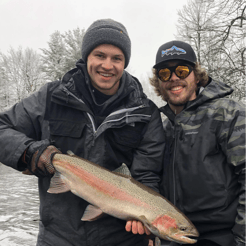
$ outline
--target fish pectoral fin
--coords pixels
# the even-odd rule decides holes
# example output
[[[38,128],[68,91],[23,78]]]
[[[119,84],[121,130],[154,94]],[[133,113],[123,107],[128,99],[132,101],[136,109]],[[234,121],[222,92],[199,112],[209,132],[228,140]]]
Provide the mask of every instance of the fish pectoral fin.
[[[141,221],[144,225],[145,227],[149,229],[149,231],[150,231],[154,234],[158,234],[159,232],[159,230],[150,223],[144,215],[142,215],[139,217]]]
[[[92,205],[88,205],[86,208],[84,213],[81,219],[83,221],[92,221],[96,220],[104,215],[103,211],[100,209]]]
[[[66,183],[64,181],[62,177],[61,172],[60,174],[57,170],[54,175],[51,179],[50,184],[50,186],[47,192],[52,193],[56,193],[56,194],[60,193],[64,193],[70,191],[70,187],[68,187]]]

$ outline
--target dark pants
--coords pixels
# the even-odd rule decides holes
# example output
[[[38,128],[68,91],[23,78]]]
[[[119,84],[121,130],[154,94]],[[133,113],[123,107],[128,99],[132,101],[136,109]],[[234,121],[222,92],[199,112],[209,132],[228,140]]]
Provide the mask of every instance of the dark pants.
[[[189,245],[189,246],[193,245],[194,246],[220,246],[220,245],[214,242],[207,240],[203,240],[199,241],[195,244],[182,244],[183,245],[182,246]],[[181,244],[175,243],[173,242],[169,242],[165,241],[167,242],[162,242],[161,246],[181,246],[181,245]]]

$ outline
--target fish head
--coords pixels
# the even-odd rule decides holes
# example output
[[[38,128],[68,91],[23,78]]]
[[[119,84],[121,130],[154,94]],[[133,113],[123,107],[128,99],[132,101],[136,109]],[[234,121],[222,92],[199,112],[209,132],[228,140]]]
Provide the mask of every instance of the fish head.
[[[155,232],[158,231],[158,236],[163,239],[176,242],[176,243],[187,244],[193,244],[197,242],[195,238],[199,237],[199,233],[195,227],[190,220],[181,214],[180,213],[178,217],[176,213],[175,216],[164,214],[166,215],[161,215],[156,218],[151,224],[150,226],[150,230],[154,228]]]

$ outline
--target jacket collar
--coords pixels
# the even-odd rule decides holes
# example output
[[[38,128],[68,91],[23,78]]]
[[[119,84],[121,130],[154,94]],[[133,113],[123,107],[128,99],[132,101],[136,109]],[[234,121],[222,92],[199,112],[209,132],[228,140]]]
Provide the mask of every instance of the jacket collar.
[[[80,59],[76,64],[77,68],[75,68],[67,72],[62,78],[61,87],[64,87],[77,97],[81,99],[87,104],[89,108],[91,104],[101,107],[101,111],[107,110],[111,110],[111,111],[121,105],[121,107],[135,107],[140,105],[144,105],[144,106],[148,105],[145,94],[144,95],[142,87],[140,83],[135,77],[131,76],[128,72],[124,71],[119,89],[116,94],[111,97],[105,102],[101,105],[97,104],[91,87],[90,78],[87,71],[87,67],[85,63]],[[123,99],[127,97],[127,101]],[[124,103],[121,102],[124,100]]]
[[[206,102],[216,99],[225,97],[229,95],[233,92],[233,89],[229,86],[222,82],[218,81],[212,80],[212,78],[209,78],[209,82],[205,88],[200,89],[200,91],[195,100],[187,102],[183,110],[183,111],[192,108],[196,108]],[[164,113],[170,120],[174,122],[175,116],[176,116],[169,106],[168,104],[163,107],[160,108],[160,111]]]

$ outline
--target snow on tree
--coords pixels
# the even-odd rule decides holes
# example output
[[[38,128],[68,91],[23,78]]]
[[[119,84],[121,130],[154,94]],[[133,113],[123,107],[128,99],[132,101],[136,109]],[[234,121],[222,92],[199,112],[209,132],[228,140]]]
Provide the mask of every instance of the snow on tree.
[[[246,4],[245,0],[229,1],[231,0],[189,0],[187,4],[182,9],[178,11],[179,18],[177,26],[178,34],[176,38],[186,41],[192,45],[196,52],[201,65],[207,69],[210,76],[220,80],[234,88],[235,92],[231,95],[241,100],[245,100],[246,65]]]

